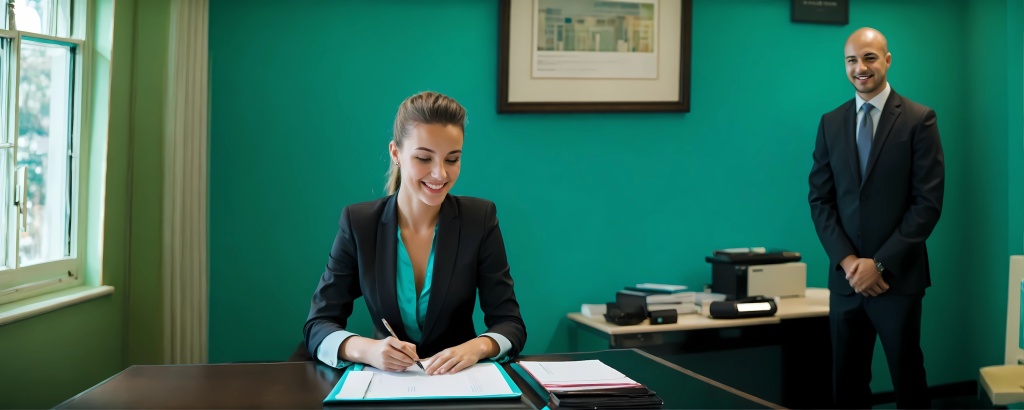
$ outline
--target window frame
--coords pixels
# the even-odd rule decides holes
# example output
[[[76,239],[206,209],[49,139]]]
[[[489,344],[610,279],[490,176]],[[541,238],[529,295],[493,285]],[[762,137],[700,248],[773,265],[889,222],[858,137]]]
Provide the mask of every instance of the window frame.
[[[89,57],[90,53],[85,24],[91,20],[91,2],[87,0],[70,0],[69,37],[61,37],[27,31],[0,29],[0,37],[11,39],[9,76],[0,80],[6,82],[11,95],[0,97],[7,100],[8,125],[2,130],[12,142],[8,156],[0,164],[10,177],[0,185],[0,202],[7,205],[8,231],[0,234],[6,236],[6,246],[0,252],[6,253],[7,266],[0,266],[0,306],[36,296],[85,285],[84,265],[86,222],[82,216],[88,215],[86,194],[89,171],[87,158],[89,143],[87,109],[86,104],[90,97],[89,84],[84,80],[90,76]],[[63,258],[20,267],[18,208],[14,205],[17,161],[21,55],[22,41],[62,45],[69,48],[69,127],[69,141],[68,186],[64,187],[70,197],[67,202],[70,206],[69,254]],[[9,9],[5,7],[3,14],[5,27]]]

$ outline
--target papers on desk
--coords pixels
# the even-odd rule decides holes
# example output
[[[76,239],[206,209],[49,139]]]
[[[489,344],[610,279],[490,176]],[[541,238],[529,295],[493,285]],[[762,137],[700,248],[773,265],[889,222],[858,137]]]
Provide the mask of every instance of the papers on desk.
[[[584,360],[586,361],[545,362],[520,361],[519,365],[524,369],[544,388],[549,391],[564,391],[598,389],[630,387],[640,387],[640,384],[599,360]]]
[[[455,374],[435,375],[428,375],[416,365],[411,366],[404,372],[389,372],[362,365],[356,365],[345,373],[342,378],[324,401],[325,403],[347,401],[402,400],[453,399],[470,398],[509,398],[521,396],[521,392],[500,366],[493,362],[480,362]]]

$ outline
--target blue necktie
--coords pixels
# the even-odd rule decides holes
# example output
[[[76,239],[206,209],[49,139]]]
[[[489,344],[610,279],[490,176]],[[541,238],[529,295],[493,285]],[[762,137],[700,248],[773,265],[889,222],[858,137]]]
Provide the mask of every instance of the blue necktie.
[[[859,128],[857,134],[857,143],[859,156],[860,168],[862,178],[866,177],[866,170],[871,149],[872,144],[873,126],[873,122],[870,113],[873,106],[866,101],[862,106],[863,115],[859,123]]]

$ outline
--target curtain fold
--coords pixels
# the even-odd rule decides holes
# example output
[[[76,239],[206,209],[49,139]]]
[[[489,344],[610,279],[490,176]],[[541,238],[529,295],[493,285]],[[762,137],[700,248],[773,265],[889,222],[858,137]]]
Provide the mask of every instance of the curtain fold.
[[[191,364],[207,362],[208,332],[208,266],[207,262],[208,158],[208,0],[176,0],[171,2],[169,61],[164,137],[163,226],[163,260],[164,362],[170,364]]]

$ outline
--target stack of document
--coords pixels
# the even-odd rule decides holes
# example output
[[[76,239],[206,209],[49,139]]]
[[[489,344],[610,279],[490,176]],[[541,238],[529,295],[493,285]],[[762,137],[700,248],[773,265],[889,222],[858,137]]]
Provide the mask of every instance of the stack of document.
[[[646,307],[647,311],[666,310],[676,310],[677,314],[689,314],[697,312],[697,307],[695,303],[696,292],[689,291],[685,291],[686,287],[678,285],[667,285],[643,283],[632,286],[627,286],[625,289],[645,295]]]
[[[546,362],[520,361],[519,365],[524,369],[547,391],[566,391],[600,389],[638,387],[643,386],[611,367],[598,360],[584,360],[586,361]]]
[[[607,308],[606,304],[582,304],[581,309],[581,313],[586,316],[594,318],[603,318],[607,312]]]
[[[627,286],[626,289],[640,291],[660,293],[676,293],[685,291],[687,287],[683,285],[662,284],[652,283],[640,283],[633,286]]]

